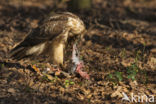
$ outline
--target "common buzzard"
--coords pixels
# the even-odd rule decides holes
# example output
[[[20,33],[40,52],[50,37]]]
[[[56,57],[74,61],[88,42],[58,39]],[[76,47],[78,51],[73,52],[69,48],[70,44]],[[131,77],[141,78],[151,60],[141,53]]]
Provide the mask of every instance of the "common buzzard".
[[[49,59],[53,64],[62,65],[63,65],[64,61],[64,52],[66,44],[69,38],[72,37],[83,36],[83,35],[85,32],[86,31],[85,26],[82,20],[77,16],[72,13],[68,12],[63,12],[59,13],[56,13],[50,16],[43,21],[38,27],[31,31],[25,39],[18,45],[13,49],[11,51],[11,57],[18,60],[22,59],[22,58],[34,56],[42,54],[48,54],[49,58]]]

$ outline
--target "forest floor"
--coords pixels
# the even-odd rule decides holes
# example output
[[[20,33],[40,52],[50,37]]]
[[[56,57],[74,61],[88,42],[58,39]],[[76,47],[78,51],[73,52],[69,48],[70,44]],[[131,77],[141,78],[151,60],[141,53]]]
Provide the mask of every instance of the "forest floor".
[[[74,12],[82,18],[86,25],[88,31],[85,35],[85,42],[79,46],[81,58],[84,62],[84,69],[90,76],[90,80],[86,80],[76,75],[70,75],[70,77],[63,76],[62,74],[56,73],[53,75],[40,75],[37,70],[48,68],[48,64],[43,59],[39,60],[25,59],[18,61],[10,59],[8,54],[10,50],[27,36],[31,29],[36,28],[41,20],[52,11],[61,11],[67,10],[67,6],[62,4],[56,5],[53,0],[22,0],[1,0],[0,5],[0,104],[75,104],[79,103],[84,104],[134,104],[142,101],[142,104],[149,102],[155,104],[153,100],[156,102],[156,0],[105,0],[93,0],[93,8],[89,12],[85,11]],[[122,100],[124,93],[130,98],[130,102]],[[136,95],[135,100],[131,99],[132,95]],[[69,56],[65,61],[72,60]]]

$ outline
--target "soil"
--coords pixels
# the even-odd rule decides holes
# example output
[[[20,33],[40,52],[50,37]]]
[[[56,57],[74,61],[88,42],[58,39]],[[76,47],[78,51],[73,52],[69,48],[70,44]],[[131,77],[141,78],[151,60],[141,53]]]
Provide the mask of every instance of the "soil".
[[[129,104],[130,102],[126,101],[122,101],[123,93],[130,97],[133,94],[139,96],[147,95],[148,98],[153,95],[156,101],[156,5],[156,0],[92,0],[92,8],[89,10],[72,11],[72,9],[68,8],[65,2],[61,3],[57,0],[36,0],[1,0],[0,5],[0,104],[75,104],[79,103],[84,104]],[[35,59],[12,60],[9,56],[9,51],[25,38],[30,31],[38,26],[39,22],[43,20],[48,14],[55,11],[70,11],[78,15],[84,22],[88,31],[84,36],[85,40],[79,46],[80,56],[83,61],[85,66],[84,69],[90,76],[90,80],[86,80],[75,74],[71,74],[70,77],[65,76],[59,73],[41,75],[37,69],[43,70],[49,67],[47,63],[43,57],[41,60]],[[67,67],[70,63],[71,57],[66,57]],[[136,102],[131,100],[131,104],[139,102],[139,99],[136,98]],[[142,104],[146,103],[147,98],[143,98]]]

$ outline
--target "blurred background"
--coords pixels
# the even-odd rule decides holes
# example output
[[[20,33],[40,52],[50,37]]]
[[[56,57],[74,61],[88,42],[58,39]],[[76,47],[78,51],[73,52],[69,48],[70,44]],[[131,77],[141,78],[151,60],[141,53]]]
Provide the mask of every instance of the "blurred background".
[[[1,21],[8,21],[12,23],[14,18],[15,19],[22,18],[26,23],[31,21],[31,24],[35,23],[35,21],[37,22],[49,14],[53,12],[68,11],[72,12],[78,15],[86,22],[87,26],[91,23],[93,23],[96,21],[113,28],[119,28],[115,25],[114,21],[118,23],[119,24],[121,29],[134,30],[134,26],[128,23],[127,24],[129,25],[124,25],[127,23],[120,23],[123,21],[129,22],[131,20],[146,21],[151,22],[155,21],[156,16],[155,15],[155,7],[156,1],[154,0],[44,0],[46,1],[40,0],[1,0],[0,5],[0,11]],[[3,27],[1,22],[1,28],[5,28]],[[25,30],[29,27],[24,27]],[[111,24],[116,26],[112,27]],[[18,26],[21,28],[22,28],[22,26]],[[21,23],[21,25],[24,25],[24,24]]]
[[[122,91],[129,95],[130,93],[152,95],[156,95],[156,29],[156,0],[0,0],[0,104],[75,104],[75,102],[85,104],[115,104],[128,103],[121,102],[122,96]],[[88,31],[85,35],[85,41],[81,46],[81,58],[85,64],[85,70],[90,74],[91,80],[91,84],[79,77],[73,76],[71,79],[57,76],[46,77],[44,76],[40,76],[35,72],[31,70],[30,64],[36,64],[40,68],[47,67],[44,61],[34,61],[29,59],[17,61],[9,59],[8,52],[16,45],[23,40],[32,29],[36,28],[43,19],[54,12],[60,12],[63,11],[68,11],[78,15],[84,22]]]

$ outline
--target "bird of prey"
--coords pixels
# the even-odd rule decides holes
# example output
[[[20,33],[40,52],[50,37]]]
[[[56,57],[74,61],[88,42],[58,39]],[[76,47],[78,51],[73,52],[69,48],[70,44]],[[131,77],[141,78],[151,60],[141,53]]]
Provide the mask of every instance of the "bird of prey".
[[[83,22],[79,17],[72,13],[68,12],[62,12],[60,13],[56,13],[52,15],[51,15],[42,22],[40,23],[38,27],[32,30],[28,35],[21,43],[11,50],[10,55],[15,59],[19,60],[27,57],[36,56],[43,54],[47,54],[49,57],[49,61],[54,64],[59,65],[63,65],[64,61],[64,52],[66,49],[66,45],[70,37],[72,40],[72,37],[79,37],[81,40],[81,38],[84,34],[87,31]]]

